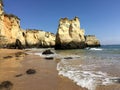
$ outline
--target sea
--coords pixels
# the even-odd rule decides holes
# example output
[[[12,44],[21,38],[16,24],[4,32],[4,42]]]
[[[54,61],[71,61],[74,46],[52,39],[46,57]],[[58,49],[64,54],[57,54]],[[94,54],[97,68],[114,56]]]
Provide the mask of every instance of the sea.
[[[61,75],[70,79],[78,85],[89,90],[96,90],[96,87],[102,85],[110,85],[118,83],[120,83],[120,45],[102,45],[101,47],[97,48],[89,48],[81,49],[63,50],[58,50],[50,49],[56,54],[52,55],[47,55],[48,58],[49,57],[53,57],[57,60],[59,60],[59,61],[56,68],[58,71],[58,75]],[[34,54],[39,55],[43,57],[45,57],[47,56],[42,55],[42,53],[41,52],[45,50],[43,49],[38,49],[38,51]]]

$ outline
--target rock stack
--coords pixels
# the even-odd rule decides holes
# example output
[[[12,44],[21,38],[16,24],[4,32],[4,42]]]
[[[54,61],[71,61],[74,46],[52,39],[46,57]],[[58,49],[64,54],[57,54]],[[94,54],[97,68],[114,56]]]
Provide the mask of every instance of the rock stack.
[[[58,30],[56,36],[56,41],[55,48],[58,49],[81,49],[87,47],[96,46],[100,46],[100,44],[99,40],[97,40],[95,36],[89,35],[85,36],[84,33],[85,32],[83,28],[82,30],[80,27],[80,22],[78,17],[76,17],[72,20],[67,19],[69,18],[61,18],[59,22]]]
[[[100,41],[94,36],[96,35],[86,35],[85,38],[85,42],[87,47],[100,47]]]

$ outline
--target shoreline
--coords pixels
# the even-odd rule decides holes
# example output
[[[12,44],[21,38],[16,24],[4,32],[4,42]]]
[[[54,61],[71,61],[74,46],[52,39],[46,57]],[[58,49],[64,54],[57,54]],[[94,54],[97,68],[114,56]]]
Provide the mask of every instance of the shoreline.
[[[58,75],[58,72],[56,68],[57,66],[58,61],[56,60],[48,60],[43,58],[38,55],[29,54],[25,54],[25,52],[33,52],[33,53],[35,52],[31,50],[29,51],[24,50],[4,49],[0,49],[0,83],[7,80],[12,82],[13,84],[13,88],[10,90],[88,90],[84,88],[82,88],[74,83],[74,82],[66,77],[65,77]],[[115,85],[111,85],[103,86],[105,85],[97,86],[96,90],[118,90],[120,89],[120,85],[118,84],[113,84]],[[26,72],[29,69],[35,69],[36,71],[36,73],[32,75],[27,75]],[[21,75],[20,77],[16,77],[16,75]]]
[[[4,64],[1,66],[0,67],[0,84],[3,81],[9,80],[10,81],[14,84],[12,89],[10,90],[87,90],[82,88],[81,87],[76,85],[73,81],[65,77],[61,76],[58,75],[58,71],[56,70],[57,62],[54,60],[45,60],[45,59],[40,57],[40,56],[35,55],[31,55],[27,54],[29,55],[24,55],[18,58],[23,58],[20,60],[14,60],[17,58],[10,58],[10,63],[8,59],[6,62],[9,62],[9,66],[2,62],[6,60],[4,60],[0,62]],[[7,52],[6,56],[7,55],[10,55],[14,57],[16,53],[21,51],[22,52],[26,52],[23,50],[24,51],[20,50],[6,49],[0,49],[2,55],[0,57],[5,57],[5,53]],[[28,75],[24,72],[27,72],[25,71],[31,68],[36,70],[36,74],[30,75]],[[19,77],[15,77],[16,75],[20,75],[18,74],[22,74],[23,75]],[[4,74],[3,72],[5,69],[6,67],[6,71]]]

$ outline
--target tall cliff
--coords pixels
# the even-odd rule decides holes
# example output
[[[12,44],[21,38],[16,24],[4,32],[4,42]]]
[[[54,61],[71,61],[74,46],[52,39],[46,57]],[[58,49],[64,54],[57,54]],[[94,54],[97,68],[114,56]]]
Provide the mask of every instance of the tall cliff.
[[[72,20],[67,19],[69,18],[61,18],[59,22],[58,30],[56,36],[56,43],[55,48],[58,49],[71,49],[80,48],[84,48],[85,46],[85,45],[84,30],[80,28],[80,22],[78,17],[76,17]]]
[[[0,2],[0,42],[1,42],[0,46],[3,47],[9,47],[9,45],[14,45],[16,41],[16,39],[22,40],[20,41],[24,44],[25,44],[23,34],[22,36],[22,31],[20,27],[20,19],[16,16],[12,14],[6,14],[3,9],[3,4],[2,0]]]
[[[49,32],[42,31],[38,30],[25,30],[21,29],[20,24],[20,19],[16,16],[12,14],[6,14],[3,9],[3,4],[2,0],[0,0],[0,47],[11,48],[15,48],[30,47],[53,47],[55,44],[55,35]]]
[[[67,18],[61,18],[59,22],[58,29],[56,36],[56,40],[55,43],[56,41],[55,48],[58,49],[76,49],[80,48],[79,49],[87,47],[96,47],[100,46],[100,42],[99,41],[95,36],[91,35],[84,35],[85,30],[84,32],[84,30],[80,28],[80,21],[78,17],[73,18],[75,19],[70,20]]]

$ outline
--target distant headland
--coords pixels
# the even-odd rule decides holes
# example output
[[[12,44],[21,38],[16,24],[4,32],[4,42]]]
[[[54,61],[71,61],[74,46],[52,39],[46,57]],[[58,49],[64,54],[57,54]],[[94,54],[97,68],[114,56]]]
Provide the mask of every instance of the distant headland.
[[[61,18],[59,21],[59,23],[56,35],[50,32],[46,32],[41,30],[32,30],[34,29],[23,30],[20,25],[20,18],[12,14],[8,14],[4,12],[4,8],[3,10],[4,5],[2,0],[0,0],[0,48],[12,48],[21,49],[34,47],[35,48],[42,48],[55,47],[55,49],[82,49],[88,47],[99,47],[100,45],[100,41],[94,36],[96,35],[84,35],[85,31],[85,30],[80,28],[80,21],[78,17],[73,18],[75,19],[70,20],[67,18]]]

